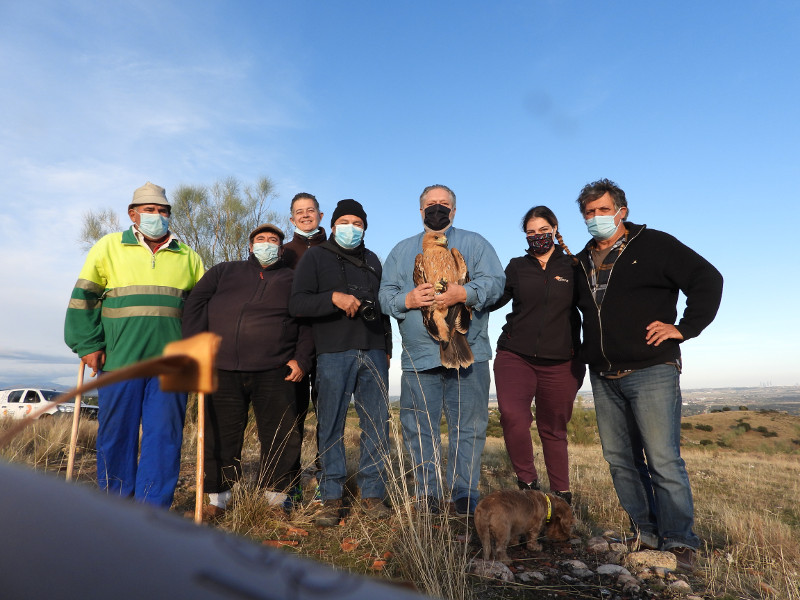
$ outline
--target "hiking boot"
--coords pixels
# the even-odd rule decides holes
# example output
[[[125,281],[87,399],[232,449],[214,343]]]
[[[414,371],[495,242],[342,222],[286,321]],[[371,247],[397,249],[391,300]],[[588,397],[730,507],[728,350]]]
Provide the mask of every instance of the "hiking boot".
[[[469,497],[462,497],[454,500],[453,505],[455,509],[456,514],[460,516],[466,516],[470,517],[474,515],[475,507],[477,503]]]
[[[334,527],[338,525],[341,517],[342,503],[341,498],[324,501],[320,510],[315,516],[313,521],[316,526],[323,527]]]
[[[633,552],[645,550],[657,550],[657,547],[644,542],[640,536],[635,534],[623,536],[619,541],[627,547],[629,551]]]
[[[695,569],[695,552],[692,548],[686,547],[676,547],[668,549],[668,551],[675,555],[678,569],[689,573],[693,573]]]
[[[569,491],[553,491],[552,493],[557,496],[563,499],[567,504],[571,506],[572,502],[572,493]]]
[[[424,496],[417,499],[415,503],[415,508],[418,513],[425,513],[435,515],[441,514],[441,506],[438,498],[431,496]]]
[[[384,503],[381,498],[373,497],[362,499],[361,503],[362,511],[368,518],[375,519],[385,519],[391,516],[391,511]]]
[[[518,488],[521,490],[538,490],[540,489],[538,481],[539,480],[535,480],[530,483],[526,483],[518,479],[517,482]]]

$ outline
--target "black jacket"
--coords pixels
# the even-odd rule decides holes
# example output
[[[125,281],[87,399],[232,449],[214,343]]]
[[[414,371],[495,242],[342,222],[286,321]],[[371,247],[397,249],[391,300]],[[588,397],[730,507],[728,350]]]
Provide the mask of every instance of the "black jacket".
[[[564,361],[572,359],[576,355],[579,344],[580,318],[576,305],[576,267],[571,257],[565,254],[561,247],[557,245],[547,264],[546,269],[542,269],[534,254],[511,259],[505,270],[506,280],[503,297],[489,310],[496,310],[512,300],[512,310],[506,317],[506,322],[497,343],[497,349],[510,351],[530,359],[540,359]]]
[[[589,245],[577,255],[584,272],[578,279],[579,307],[583,315],[583,335],[582,358],[596,372],[637,369],[675,361],[680,357],[679,341],[670,338],[657,346],[646,344],[646,327],[654,321],[676,324],[679,289],[686,297],[686,309],[676,326],[686,340],[695,337],[715,318],[721,299],[723,280],[721,274],[704,258],[668,234],[626,222],[629,233],[628,242],[614,264],[602,304],[599,310],[591,294],[590,281]]]
[[[307,374],[312,366],[313,354],[312,334],[309,326],[300,324],[289,315],[288,306],[294,272],[279,261],[264,269],[252,253],[248,260],[219,263],[210,269],[200,280],[190,293],[184,306],[182,326],[184,338],[205,331],[210,331],[223,336],[217,359],[217,368],[224,370],[252,372],[280,368],[293,358]]]
[[[286,265],[291,269],[295,269],[303,255],[309,248],[316,246],[326,241],[327,237],[324,227],[319,227],[319,231],[311,237],[306,237],[295,233],[291,241],[283,244],[283,259]]]
[[[311,247],[303,256],[297,266],[289,306],[290,313],[297,318],[311,319],[315,349],[318,354],[358,349],[362,350],[382,349],[390,356],[392,348],[390,317],[381,314],[378,296],[382,267],[376,255],[362,245],[353,250],[339,250],[367,263],[372,269],[360,267],[323,246]],[[358,314],[352,319],[332,303],[332,295],[334,291],[350,294],[362,301],[366,299],[374,302],[378,317],[373,321],[367,321]],[[330,243],[335,244],[331,237]]]

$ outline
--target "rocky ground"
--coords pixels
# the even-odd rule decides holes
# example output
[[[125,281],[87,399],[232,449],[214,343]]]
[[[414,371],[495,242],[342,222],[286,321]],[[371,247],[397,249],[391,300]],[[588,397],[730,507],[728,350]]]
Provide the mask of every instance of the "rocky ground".
[[[480,580],[476,590],[481,598],[499,598],[524,596],[533,599],[575,598],[580,599],[634,600],[682,597],[686,600],[701,600],[701,592],[695,595],[695,590],[702,590],[702,581],[692,575],[677,571],[675,556],[668,552],[640,551],[631,552],[626,545],[612,541],[620,537],[617,533],[608,531],[602,536],[585,540],[576,538],[564,543],[544,542],[542,552],[530,552],[523,543],[507,550],[512,563],[507,566],[500,562],[483,560],[479,542],[475,546],[476,556],[470,563],[470,571]]]

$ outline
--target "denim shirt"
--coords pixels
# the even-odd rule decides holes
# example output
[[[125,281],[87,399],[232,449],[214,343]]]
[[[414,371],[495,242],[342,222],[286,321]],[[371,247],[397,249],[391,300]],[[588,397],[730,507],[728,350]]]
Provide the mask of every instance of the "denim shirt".
[[[405,371],[423,371],[441,366],[439,343],[431,337],[423,323],[421,310],[405,307],[405,296],[416,287],[413,278],[416,256],[422,252],[423,232],[397,243],[384,263],[379,296],[381,308],[384,313],[397,319],[402,339],[401,368]],[[502,296],[505,284],[504,270],[491,244],[479,234],[450,227],[445,233],[448,239],[448,249],[457,248],[464,257],[467,265],[470,281],[464,285],[467,295],[466,305],[472,308],[472,317],[467,338],[476,362],[488,361],[492,356],[492,349],[488,335],[489,308]]]

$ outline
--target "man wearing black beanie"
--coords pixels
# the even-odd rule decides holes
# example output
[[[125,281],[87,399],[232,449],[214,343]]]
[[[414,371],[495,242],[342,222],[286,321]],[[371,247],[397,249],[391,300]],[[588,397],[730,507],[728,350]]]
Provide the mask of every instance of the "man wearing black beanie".
[[[360,202],[347,198],[338,203],[331,220],[332,234],[328,241],[308,250],[297,265],[289,308],[292,316],[310,319],[317,356],[317,407],[319,452],[322,469],[319,486],[324,505],[313,521],[320,526],[337,526],[343,511],[342,495],[347,474],[343,434],[348,407],[353,396],[361,427],[360,458],[357,480],[361,495],[361,507],[368,517],[385,518],[391,513],[383,502],[385,491],[385,466],[388,455],[388,363],[391,352],[391,327],[388,317],[382,316],[378,296],[382,267],[376,255],[364,246],[363,238],[367,225],[367,216]]]

